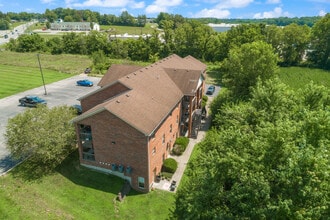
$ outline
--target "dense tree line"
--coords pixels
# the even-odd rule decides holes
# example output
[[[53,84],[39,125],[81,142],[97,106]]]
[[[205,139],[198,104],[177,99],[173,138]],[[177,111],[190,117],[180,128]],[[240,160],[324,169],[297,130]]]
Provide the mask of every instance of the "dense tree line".
[[[200,152],[196,158],[189,162],[186,179],[177,191],[175,208],[172,216],[177,219],[326,219],[330,214],[330,187],[328,183],[330,166],[329,150],[330,142],[330,89],[310,83],[306,87],[296,91],[291,90],[276,77],[276,56],[269,44],[261,41],[256,41],[232,48],[222,67],[226,72],[223,76],[224,88],[211,104],[212,122],[213,126],[204,139],[198,146]]]
[[[210,131],[199,147],[201,151],[198,158],[192,161],[187,172],[188,178],[177,192],[176,207],[174,214],[178,219],[327,219],[330,215],[329,203],[330,191],[330,186],[328,182],[330,165],[329,151],[330,137],[330,116],[329,112],[330,89],[310,84],[296,93],[277,80],[273,79],[256,85],[251,94],[251,99],[247,102],[232,102],[232,97],[225,92],[216,100],[217,109],[213,109],[214,113],[214,128]]]
[[[330,69],[329,49],[330,45],[329,35],[330,31],[330,14],[328,14],[321,19],[311,28],[306,25],[303,26],[293,23],[284,27],[278,27],[274,25],[269,26],[262,24],[244,24],[233,27],[228,32],[217,33],[210,27],[194,20],[183,20],[178,16],[170,16],[167,20],[165,14],[160,14],[159,19],[163,30],[155,29],[153,35],[146,37],[141,37],[136,40],[125,40],[114,37],[110,33],[102,32],[91,32],[87,35],[75,33],[69,33],[62,36],[49,39],[44,39],[34,35],[22,35],[16,40],[11,40],[7,47],[11,50],[21,52],[31,52],[40,51],[55,54],[67,53],[74,54],[85,54],[89,55],[101,49],[107,57],[146,61],[153,61],[167,56],[173,53],[183,56],[191,55],[199,59],[209,62],[221,62],[228,58],[230,49],[249,43],[257,41],[262,41],[271,45],[273,49],[279,57],[278,63],[283,66],[301,65],[301,64],[320,67],[326,69]]]
[[[197,18],[195,19],[205,24],[210,23],[218,24],[222,23],[233,24],[243,24],[262,23],[267,25],[286,26],[293,23],[300,25],[306,25],[310,27],[312,27],[317,21],[321,19],[321,17],[319,16],[316,16],[312,17],[295,17],[291,18],[287,17],[269,18],[257,19],[228,19],[208,18]]]

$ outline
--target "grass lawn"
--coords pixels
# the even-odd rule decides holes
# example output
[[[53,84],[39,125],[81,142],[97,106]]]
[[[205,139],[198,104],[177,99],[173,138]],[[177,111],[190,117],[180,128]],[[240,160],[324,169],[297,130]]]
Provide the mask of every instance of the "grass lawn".
[[[287,84],[289,86],[294,89],[297,89],[302,88],[311,81],[319,85],[322,85],[326,87],[330,87],[330,71],[320,70],[322,69],[316,69],[304,67],[281,67],[279,72],[279,76],[283,83]]]
[[[0,89],[0,98],[2,98],[21,92],[38,87],[43,85],[40,69],[36,67],[24,67],[9,65],[4,65],[0,64],[0,77],[2,82]],[[61,80],[72,76],[72,74],[62,73],[52,70],[47,69],[43,69],[43,73],[45,82],[47,84]]]
[[[92,66],[92,60],[87,56],[79,55],[63,54],[59,55],[43,54],[39,54],[41,65],[43,69],[55,70],[55,71],[63,73],[78,74],[82,73],[86,68]],[[0,51],[0,64],[16,66],[39,68],[37,53],[20,53],[8,51]]]
[[[117,201],[116,197],[124,182],[122,179],[112,176],[90,170],[79,165],[78,158],[78,153],[74,151],[58,168],[56,172],[42,176],[40,173],[43,169],[28,162],[22,164],[5,176],[0,177],[0,219],[97,219],[168,219],[174,203],[174,193],[157,190],[153,191],[147,194],[142,194],[132,190],[126,198],[121,202]]]
[[[293,89],[297,89],[302,88],[311,81],[319,85],[323,85],[330,88],[330,71],[320,69],[303,67],[279,67],[279,77],[281,81]],[[209,84],[222,85],[222,73],[217,65],[211,64],[208,67],[208,73],[205,81]]]
[[[152,34],[155,28],[157,28],[157,24],[153,24],[147,23],[145,27],[141,27],[125,26],[107,25],[103,25],[99,28],[104,31],[110,31],[111,34],[124,34],[126,33],[132,35],[151,34]]]

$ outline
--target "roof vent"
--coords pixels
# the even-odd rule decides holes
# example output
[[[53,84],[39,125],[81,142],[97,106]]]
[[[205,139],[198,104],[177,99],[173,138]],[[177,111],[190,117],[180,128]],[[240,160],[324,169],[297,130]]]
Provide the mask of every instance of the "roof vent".
[[[126,97],[130,97],[130,95],[128,94],[126,94]]]
[[[130,76],[129,75],[126,76],[129,80]]]
[[[120,103],[120,100],[115,101],[118,103]]]

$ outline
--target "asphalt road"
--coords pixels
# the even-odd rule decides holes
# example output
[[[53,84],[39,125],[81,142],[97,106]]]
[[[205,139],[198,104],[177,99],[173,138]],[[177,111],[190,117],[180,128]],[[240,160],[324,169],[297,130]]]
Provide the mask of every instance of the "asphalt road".
[[[27,28],[35,23],[37,21],[32,21],[27,23],[16,27],[14,30],[0,30],[0,45],[3,44],[7,43],[11,40],[9,39],[17,39],[19,36],[20,35],[24,33]],[[9,36],[7,37],[9,38],[4,38],[5,35]]]
[[[27,109],[19,105],[18,99],[27,95],[37,95],[42,98],[46,100],[49,108],[60,105],[66,105],[70,106],[74,104],[79,104],[79,101],[77,99],[99,88],[97,84],[101,78],[95,77],[88,77],[84,74],[80,74],[73,77],[50,84],[46,86],[46,90],[47,94],[45,96],[45,90],[43,86],[30,90],[7,97],[0,100],[0,176],[2,175],[12,168],[17,162],[12,159],[8,150],[6,149],[5,138],[4,136],[8,119],[13,117],[18,114]],[[94,87],[84,87],[76,86],[76,81],[81,79],[88,79],[94,82]]]

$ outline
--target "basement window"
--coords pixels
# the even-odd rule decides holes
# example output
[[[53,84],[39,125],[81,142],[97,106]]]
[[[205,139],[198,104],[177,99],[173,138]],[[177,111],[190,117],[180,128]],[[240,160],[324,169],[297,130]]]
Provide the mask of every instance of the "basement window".
[[[145,179],[142,177],[138,177],[138,187],[141,188],[145,188]]]

